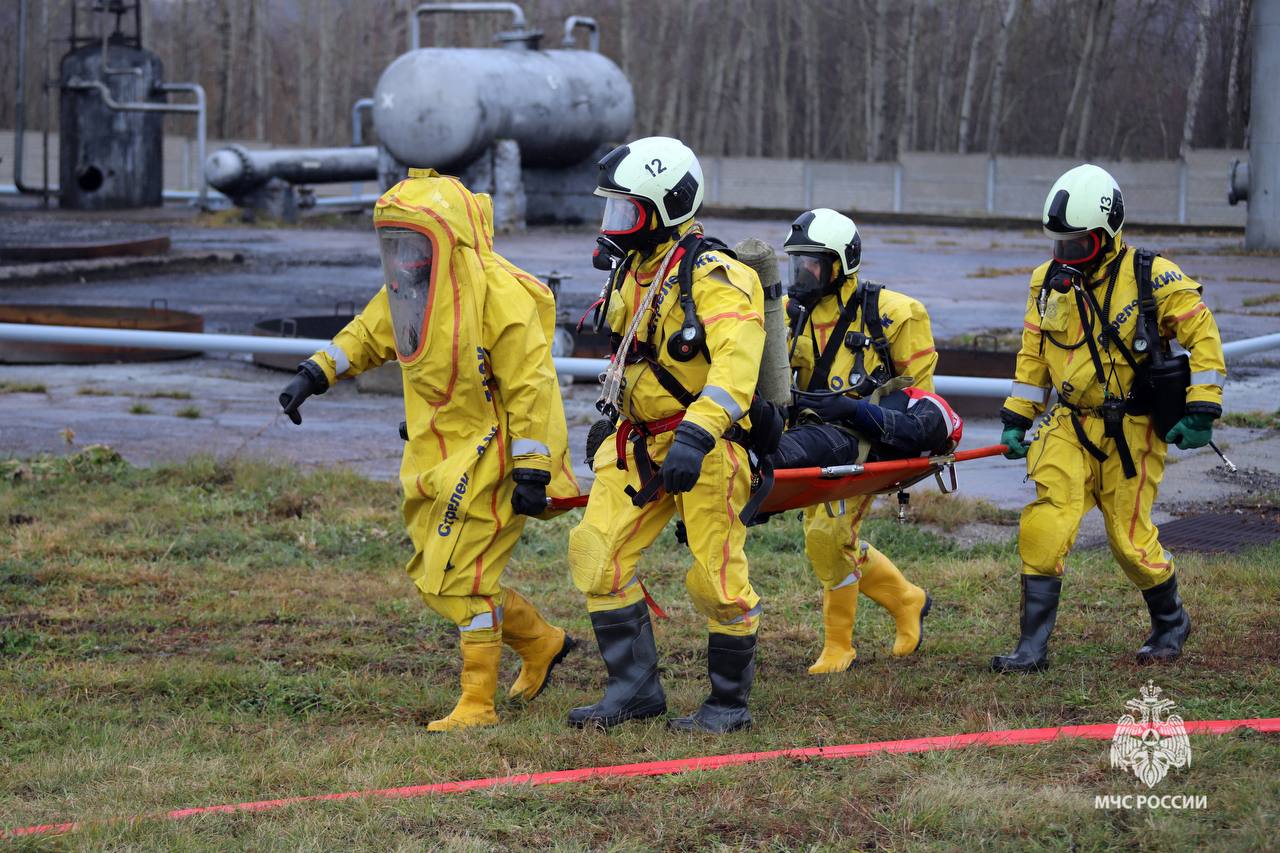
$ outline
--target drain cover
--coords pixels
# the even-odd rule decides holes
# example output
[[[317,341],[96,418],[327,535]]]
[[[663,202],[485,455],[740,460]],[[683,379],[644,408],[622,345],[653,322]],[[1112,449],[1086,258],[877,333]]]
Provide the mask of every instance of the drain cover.
[[[1162,546],[1172,551],[1209,552],[1234,552],[1280,540],[1280,512],[1273,509],[1247,509],[1239,512],[1211,513],[1185,517],[1159,525],[1159,536]]]

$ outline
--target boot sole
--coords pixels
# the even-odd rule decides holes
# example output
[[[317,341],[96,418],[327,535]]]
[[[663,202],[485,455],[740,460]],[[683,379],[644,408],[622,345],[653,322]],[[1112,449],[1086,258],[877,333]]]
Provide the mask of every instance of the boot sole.
[[[564,641],[561,650],[552,660],[548,666],[546,675],[537,691],[521,701],[528,703],[537,698],[551,681],[552,674],[557,665],[565,659],[579,644],[573,637],[566,632]]]
[[[992,671],[998,674],[1007,674],[1036,673],[1045,671],[1049,668],[1048,661],[1038,662],[1024,666],[1011,666],[998,663],[998,659],[993,658],[990,667]]]
[[[1181,646],[1177,651],[1170,655],[1160,656],[1153,654],[1144,654],[1140,651],[1135,658],[1138,665],[1155,665],[1172,663],[1178,660],[1182,655]],[[1192,630],[1192,626],[1188,617],[1188,624],[1186,634],[1183,639],[1184,644],[1190,636]]]
[[[667,726],[669,731],[693,734],[728,734],[749,729],[753,726],[753,720],[747,720],[725,729],[716,729],[704,727],[695,721],[686,724],[680,721],[689,718],[676,718],[668,721]]]
[[[924,636],[924,619],[930,613],[932,606],[932,598],[926,591],[926,600],[921,610],[919,618],[919,637],[917,643],[908,654],[903,657],[915,654],[918,651],[922,644]]]
[[[665,703],[660,706],[655,706],[651,708],[610,717],[601,716],[575,720],[571,718],[567,721],[569,726],[577,729],[596,728],[606,730],[626,722],[634,720],[644,720],[662,716],[668,711]]]

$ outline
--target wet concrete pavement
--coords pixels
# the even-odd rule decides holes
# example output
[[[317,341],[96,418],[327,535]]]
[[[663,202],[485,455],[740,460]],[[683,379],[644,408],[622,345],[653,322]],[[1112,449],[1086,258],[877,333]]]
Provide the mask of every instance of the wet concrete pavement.
[[[361,393],[349,382],[306,404],[301,428],[279,416],[275,399],[288,374],[253,365],[246,356],[216,356],[178,361],[88,366],[0,365],[0,382],[43,384],[45,393],[0,393],[0,456],[58,453],[89,443],[111,444],[133,463],[150,464],[203,452],[349,467],[378,478],[396,477],[401,446],[396,428],[403,415],[399,397]],[[205,314],[207,331],[248,333],[256,321],[272,317],[331,313],[341,302],[361,307],[381,283],[372,228],[296,228],[204,227],[182,214],[170,219],[126,218],[128,237],[151,228],[170,235],[175,249],[232,249],[245,257],[242,263],[212,265],[206,270],[73,283],[13,283],[0,286],[0,302],[145,306],[164,298],[170,307]],[[871,225],[864,227],[864,276],[915,295],[929,306],[936,338],[1020,326],[1029,270],[1043,259],[1045,240],[1036,230],[994,231],[954,227]],[[1273,332],[1280,326],[1280,257],[1241,253],[1239,235],[1134,234],[1133,243],[1162,249],[1200,282],[1228,341]],[[574,276],[564,283],[562,306],[566,314],[589,303],[603,277],[589,265],[594,234],[588,229],[541,228],[497,237],[498,249],[523,268],[542,275],[553,269]],[[1280,396],[1280,352],[1230,365],[1227,411],[1273,411]],[[1013,508],[1034,496],[1019,464],[997,459],[966,464],[960,473],[963,493]],[[1163,504],[1218,499],[1240,490],[1207,475],[1217,461],[1211,452],[1173,452]],[[44,212],[0,213],[0,238],[37,238],[42,229],[65,237],[102,231],[84,218]],[[1276,432],[1222,429],[1221,442],[1238,465],[1253,465],[1280,478],[1280,439]],[[732,244],[750,235],[781,245],[787,221],[707,220],[707,231]],[[567,391],[566,402],[577,458],[593,414],[594,388],[576,384]],[[1000,428],[993,418],[968,419],[965,447],[997,442]],[[190,399],[147,396],[176,391],[190,394]],[[179,410],[198,408],[199,417],[179,417]],[[129,413],[136,404],[150,407],[151,414]]]

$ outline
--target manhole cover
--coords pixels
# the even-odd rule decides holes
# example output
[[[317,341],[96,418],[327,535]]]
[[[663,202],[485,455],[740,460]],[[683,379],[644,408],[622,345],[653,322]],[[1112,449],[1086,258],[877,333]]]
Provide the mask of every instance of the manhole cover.
[[[1213,513],[1189,516],[1159,525],[1160,543],[1175,554],[1179,551],[1202,552],[1234,552],[1280,540],[1280,512],[1266,509],[1248,509],[1237,512]]]

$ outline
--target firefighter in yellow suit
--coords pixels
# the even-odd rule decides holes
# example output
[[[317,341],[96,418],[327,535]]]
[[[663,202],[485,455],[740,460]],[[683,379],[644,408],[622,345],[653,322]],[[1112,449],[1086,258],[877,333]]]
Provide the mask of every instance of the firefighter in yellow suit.
[[[879,289],[875,308],[868,303],[873,289],[860,286],[861,240],[854,221],[832,209],[817,209],[804,213],[794,222],[783,249],[793,261],[787,308],[792,323],[791,358],[799,404],[820,414],[841,398],[826,392],[845,392],[846,396],[863,397],[892,377],[910,376],[915,387],[932,392],[937,357],[927,312],[920,302],[893,290]],[[824,647],[809,673],[820,674],[846,671],[857,657],[852,641],[859,591],[891,613],[896,627],[893,655],[912,655],[921,643],[924,618],[932,604],[927,592],[909,581],[887,556],[859,537],[860,526],[875,497],[866,496],[847,503],[809,507],[805,512],[806,553],[823,588]],[[883,346],[876,346],[877,329],[883,334]],[[847,391],[852,384],[861,390]]]
[[[487,195],[470,193],[457,179],[413,168],[377,201],[373,215],[383,263],[384,286],[331,344],[304,362],[279,401],[294,422],[301,423],[298,406],[310,395],[396,358],[402,367],[407,435],[401,470],[404,516],[415,550],[406,568],[427,606],[460,628],[461,697],[450,714],[429,724],[429,731],[441,731],[497,723],[494,700],[502,642],[508,643],[522,658],[522,669],[509,694],[529,701],[543,689],[552,668],[576,645],[563,629],[548,624],[529,601],[500,580],[528,516],[545,513],[548,494],[565,498],[579,492],[567,458],[567,431],[549,344],[556,318],[550,289],[494,252],[491,201]]]
[[[676,139],[652,136],[617,148],[601,160],[597,194],[606,198],[600,241],[616,259],[604,312],[618,347],[605,380],[599,408],[617,421],[618,430],[593,456],[594,481],[585,515],[569,539],[569,559],[574,583],[586,596],[591,621],[609,677],[605,695],[598,703],[570,711],[570,725],[610,727],[626,720],[661,716],[667,707],[657,670],[657,650],[636,562],[677,511],[686,524],[692,563],[684,579],[693,605],[707,619],[710,696],[695,713],[667,722],[675,730],[727,732],[751,725],[748,703],[761,610],[760,598],[750,583],[744,549],[746,531],[739,514],[750,497],[751,466],[739,435],[746,426],[764,345],[763,292],[756,273],[704,239],[694,217],[703,195],[703,176],[694,153]]]
[[[1187,450],[1208,444],[1220,409],[1226,368],[1217,324],[1201,297],[1201,287],[1169,260],[1155,256],[1150,271],[1154,300],[1150,324],[1144,319],[1138,282],[1139,254],[1123,240],[1124,205],[1114,177],[1096,165],[1084,164],[1066,172],[1051,188],[1044,205],[1043,229],[1054,242],[1054,259],[1032,272],[1015,380],[1002,412],[1007,457],[1027,459],[1028,477],[1036,483],[1037,498],[1022,511],[1019,541],[1022,570],[1021,637],[1013,653],[993,658],[991,667],[1000,672],[1040,671],[1048,665],[1047,644],[1055,622],[1066,560],[1083,516],[1095,505],[1103,514],[1111,552],[1131,582],[1143,592],[1153,627],[1137,655],[1139,663],[1175,660],[1180,654],[1191,624],[1179,594],[1172,556],[1161,545],[1150,514],[1163,473],[1168,442]],[[1146,371],[1174,337],[1189,351],[1190,385],[1145,394],[1135,379],[1134,364]],[[1174,402],[1176,424],[1164,432],[1155,428],[1157,406]],[[1044,411],[1051,391],[1059,398],[1030,445],[1024,438],[1034,419]]]

